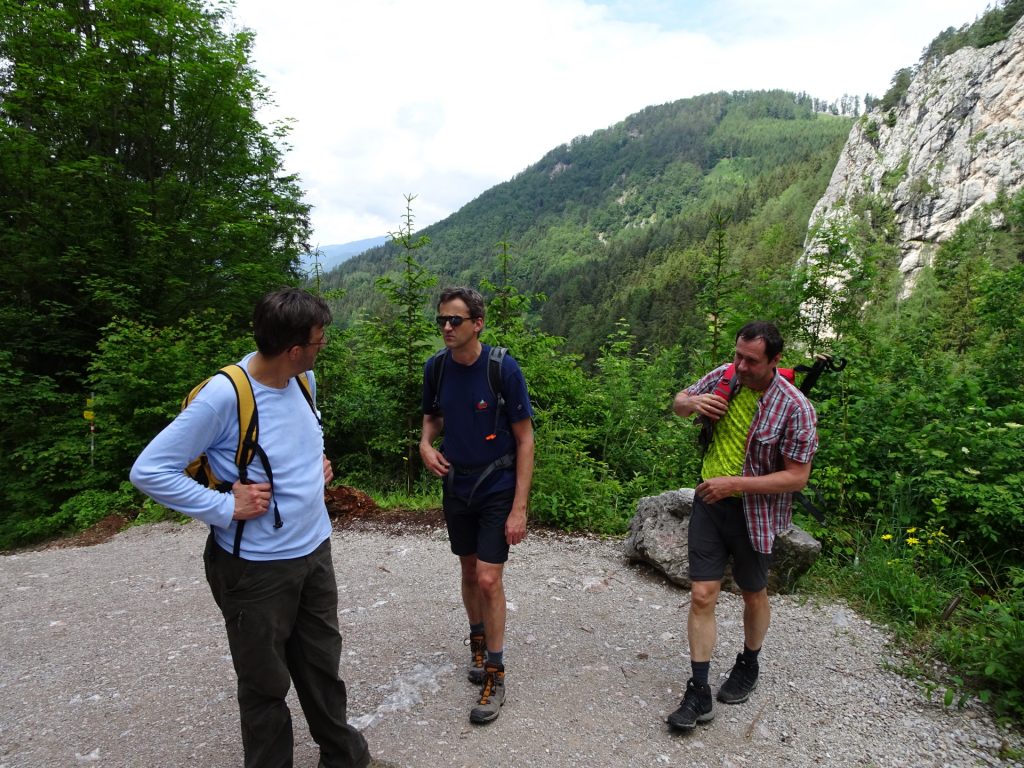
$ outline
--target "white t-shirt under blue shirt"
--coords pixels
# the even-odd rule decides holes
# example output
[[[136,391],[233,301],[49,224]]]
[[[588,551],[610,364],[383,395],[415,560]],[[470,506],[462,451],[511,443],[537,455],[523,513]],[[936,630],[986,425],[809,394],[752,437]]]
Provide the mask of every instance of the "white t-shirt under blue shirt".
[[[267,454],[273,475],[273,498],[267,513],[245,522],[239,555],[244,559],[260,561],[297,558],[310,554],[330,535],[331,527],[324,500],[323,437],[318,421],[294,377],[283,390],[263,385],[251,377],[259,421],[259,444]],[[233,520],[234,498],[230,491],[223,493],[204,487],[183,473],[184,468],[205,450],[215,475],[231,483],[239,478],[234,460],[238,444],[238,410],[233,386],[226,376],[215,375],[188,406],[143,450],[130,472],[133,484],[157,502],[210,525],[217,544],[227,552],[233,551],[237,523]],[[253,482],[267,482],[267,476],[258,456],[248,467],[248,479]],[[275,530],[273,506],[276,501],[283,525]],[[238,363],[247,370],[254,352]],[[315,382],[310,375],[315,400]]]

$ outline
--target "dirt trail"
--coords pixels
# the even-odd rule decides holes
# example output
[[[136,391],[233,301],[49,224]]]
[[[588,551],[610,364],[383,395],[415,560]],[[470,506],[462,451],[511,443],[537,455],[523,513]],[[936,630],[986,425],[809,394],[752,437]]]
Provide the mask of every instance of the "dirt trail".
[[[914,684],[887,670],[894,660],[885,632],[844,607],[792,597],[772,597],[773,623],[763,654],[761,685],[746,705],[716,708],[716,720],[688,736],[670,733],[663,719],[677,704],[689,673],[684,631],[688,593],[622,558],[620,543],[533,532],[513,553],[506,576],[509,606],[508,701],[496,723],[478,728],[467,721],[474,690],[465,679],[464,617],[458,598],[457,570],[442,527],[362,522],[333,536],[345,648],[341,665],[350,693],[350,718],[364,728],[375,754],[407,767],[520,766],[915,766],[1014,765],[997,758],[1001,748],[1024,749],[1019,733],[1004,732],[977,706],[950,711],[926,700]],[[238,766],[241,762],[233,674],[222,624],[203,577],[200,556],[206,531],[192,522],[134,528],[95,546],[44,550],[0,557],[0,768],[39,768],[71,766]],[[741,642],[741,600],[725,595],[720,608],[720,632],[711,679],[725,674]],[[317,753],[295,704],[296,766],[316,766]]]

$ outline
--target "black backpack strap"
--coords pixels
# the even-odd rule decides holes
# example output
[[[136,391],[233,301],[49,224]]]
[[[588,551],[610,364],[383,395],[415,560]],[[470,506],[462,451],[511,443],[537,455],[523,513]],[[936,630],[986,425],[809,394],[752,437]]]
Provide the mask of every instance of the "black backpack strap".
[[[823,372],[840,372],[847,366],[847,360],[843,358],[838,358],[825,354],[818,354],[812,366],[799,365],[794,370],[805,374],[799,388],[804,395],[809,397],[811,391]]]
[[[515,452],[501,456],[478,470],[461,470],[453,465],[450,466],[445,481],[448,492],[454,494],[454,477],[458,474],[477,474],[477,478],[465,503],[470,504],[475,493],[483,481],[495,471],[515,466],[517,457]]]
[[[435,353],[428,362],[428,368],[427,372],[431,383],[434,395],[433,404],[433,410],[435,413],[440,412],[440,399],[441,385],[444,371],[450,353],[448,349],[444,348]]]
[[[818,504],[813,503],[803,492],[795,492],[793,495],[794,500],[799,502],[809,514],[811,514],[820,524],[825,525],[825,513],[820,509],[821,500],[820,495],[817,490],[808,485],[806,489],[813,494]]]
[[[277,529],[283,527],[283,521],[279,511],[276,496],[273,492],[273,475],[269,460],[263,448],[257,443],[252,443],[246,447],[253,455],[258,456],[264,469],[268,482],[272,488],[272,494],[274,513],[274,528]],[[240,548],[243,530],[245,525],[245,520],[237,521],[232,555],[236,557],[240,557]],[[247,481],[242,480],[243,483]]]
[[[503,361],[507,353],[507,348],[495,346],[491,347],[488,355],[487,374],[489,387],[492,393],[496,398],[496,403],[494,425],[491,432],[486,439],[491,440],[495,439],[500,425],[500,420],[506,404],[503,392],[501,369]]]
[[[502,382],[501,371],[502,363],[508,351],[507,348],[496,346],[490,348],[488,359],[488,383],[492,393],[497,397],[499,408],[503,407],[505,402],[502,391]]]

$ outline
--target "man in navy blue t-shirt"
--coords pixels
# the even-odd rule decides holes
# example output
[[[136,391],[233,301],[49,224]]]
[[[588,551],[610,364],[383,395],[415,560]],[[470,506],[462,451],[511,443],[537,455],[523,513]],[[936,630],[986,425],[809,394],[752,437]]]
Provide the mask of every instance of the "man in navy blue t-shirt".
[[[504,638],[506,618],[506,603],[502,578],[510,547],[521,542],[526,535],[527,508],[534,463],[533,413],[523,375],[517,362],[507,354],[494,363],[490,359],[491,348],[478,340],[484,325],[484,302],[481,294],[472,288],[457,287],[444,290],[439,298],[437,322],[445,343],[446,353],[429,359],[424,369],[423,422],[420,451],[425,468],[444,480],[443,507],[452,550],[460,559],[462,596],[470,626],[471,661],[468,672],[470,681],[483,686],[469,716],[473,723],[487,723],[497,718],[505,696]],[[500,389],[494,392],[487,367],[500,364]],[[443,441],[438,449],[434,444],[443,432]],[[444,366],[435,375],[434,366]]]

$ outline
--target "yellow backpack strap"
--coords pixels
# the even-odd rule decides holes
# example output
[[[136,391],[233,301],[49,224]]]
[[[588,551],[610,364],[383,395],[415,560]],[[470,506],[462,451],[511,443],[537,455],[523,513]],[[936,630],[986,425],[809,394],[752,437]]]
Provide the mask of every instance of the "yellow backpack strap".
[[[181,410],[184,410],[195,398],[210,380],[210,378],[207,378],[195,386],[186,396],[183,400],[181,406]]]
[[[307,371],[294,377],[298,383],[302,393],[317,420],[318,425],[322,426],[322,420],[316,408],[312,392],[312,385],[310,379],[310,372]]]
[[[231,382],[236,395],[236,411],[239,427],[239,436],[235,456],[235,463],[238,468],[240,479],[245,482],[248,468],[256,453],[258,438],[258,417],[252,385],[245,370],[235,363],[221,368],[215,375],[223,375]],[[203,484],[215,488],[223,485],[213,474],[205,454],[192,461],[186,472]],[[183,400],[182,407],[183,411],[212,379],[211,377],[196,385]]]
[[[231,382],[236,393],[237,415],[239,430],[239,438],[236,450],[235,461],[242,483],[246,480],[248,466],[254,458],[259,436],[258,414],[251,382],[245,370],[237,364],[231,364],[221,369],[217,374],[226,376]]]

